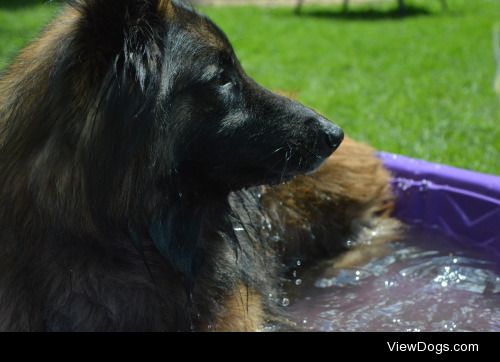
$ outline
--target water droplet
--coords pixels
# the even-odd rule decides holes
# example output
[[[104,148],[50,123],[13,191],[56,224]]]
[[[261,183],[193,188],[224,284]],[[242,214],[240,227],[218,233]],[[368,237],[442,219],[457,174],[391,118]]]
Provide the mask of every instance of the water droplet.
[[[418,328],[412,328],[414,329],[410,328],[408,328],[407,327],[406,332],[419,332],[422,330]]]
[[[355,273],[355,275],[358,275],[358,277],[361,273],[358,269]]]
[[[352,240],[347,240],[345,243],[348,248],[353,246],[353,244]]]
[[[453,261],[454,264],[458,263],[458,259],[456,258],[454,258]]]
[[[233,230],[236,231],[244,231],[244,228],[242,227],[234,227]]]
[[[454,331],[456,329],[457,325],[455,322],[451,321],[449,322],[448,322],[444,324],[444,328],[449,331]]]
[[[308,322],[307,319],[303,319],[302,323],[305,324],[309,323]]]
[[[448,283],[447,281],[442,281],[441,284],[442,287],[447,287]]]
[[[403,191],[405,191],[411,187],[411,181],[406,179],[399,179],[399,182],[397,183],[397,187]]]
[[[290,303],[289,299],[285,297],[285,298],[282,299],[282,303],[281,301],[282,306],[287,307]]]
[[[295,285],[299,286],[300,285],[302,284],[302,280],[300,279],[296,279],[295,281]]]
[[[297,276],[297,271],[295,270],[293,270],[292,274],[294,278]]]
[[[425,180],[422,180],[419,186],[419,191],[424,191],[428,189],[428,187],[429,181],[428,181],[424,179]]]
[[[301,260],[297,260],[296,264],[297,266],[301,266],[302,262],[301,264]]]
[[[279,242],[281,239],[279,235],[275,235],[271,237],[271,241],[274,242]]]

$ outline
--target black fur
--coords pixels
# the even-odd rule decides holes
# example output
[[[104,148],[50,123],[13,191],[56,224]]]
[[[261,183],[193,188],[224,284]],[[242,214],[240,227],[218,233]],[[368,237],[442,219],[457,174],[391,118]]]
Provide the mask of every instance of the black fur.
[[[226,37],[212,22],[181,3],[169,3],[169,14],[159,11],[159,0],[72,0],[41,37],[17,59],[0,82],[0,260],[0,330],[27,331],[126,330],[187,330],[207,328],[222,310],[224,297],[241,282],[265,295],[264,308],[269,316],[279,315],[277,303],[280,263],[270,251],[273,247],[260,227],[265,224],[256,185],[284,182],[295,175],[315,170],[342,140],[342,132],[313,111],[261,88],[244,73]],[[234,229],[246,231],[236,235]]]

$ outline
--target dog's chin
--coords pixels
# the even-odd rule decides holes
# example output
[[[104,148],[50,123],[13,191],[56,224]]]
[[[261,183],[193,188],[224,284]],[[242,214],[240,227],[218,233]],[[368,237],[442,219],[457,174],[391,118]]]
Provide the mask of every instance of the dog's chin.
[[[327,159],[329,157],[322,157],[316,156],[314,160],[303,161],[296,164],[284,164],[280,166],[277,166],[272,169],[267,169],[261,165],[258,167],[248,167],[252,172],[244,177],[240,175],[236,178],[228,177],[232,182],[227,183],[221,182],[229,192],[258,186],[267,185],[274,186],[286,183],[298,176],[303,175],[311,175],[318,171]],[[228,181],[227,177],[224,181]]]
[[[286,183],[290,181],[294,178],[301,175],[311,175],[318,171],[325,162],[328,157],[324,158],[318,159],[306,165],[303,164],[299,167],[283,170],[283,172],[274,174],[266,180],[263,184],[267,184],[272,186],[281,184]]]
[[[311,175],[317,172],[323,165],[328,158],[328,157],[325,158],[320,160],[313,165],[312,166],[310,169],[303,173],[306,175]]]

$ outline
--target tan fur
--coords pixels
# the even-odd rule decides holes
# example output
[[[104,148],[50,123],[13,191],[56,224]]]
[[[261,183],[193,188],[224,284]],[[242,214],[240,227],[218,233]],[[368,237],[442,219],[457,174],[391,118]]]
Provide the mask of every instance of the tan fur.
[[[274,89],[273,92],[282,96],[292,99],[298,99],[299,95],[299,92],[297,91],[292,91],[280,89]]]
[[[369,218],[377,214],[388,214],[392,209],[394,205],[393,197],[390,188],[390,174],[375,155],[373,148],[346,138],[339,148],[316,173],[308,176],[298,176],[288,183],[273,188],[269,188],[265,201],[270,208],[281,202],[287,207],[287,223],[298,225],[302,224],[304,219],[310,220],[317,216],[317,212],[328,209],[344,219],[349,220],[356,218]]]
[[[158,4],[158,12],[163,15],[164,19],[167,21],[173,21],[175,18],[177,9],[172,3],[170,0],[160,0]]]
[[[27,130],[37,128],[31,114],[36,103],[44,100],[50,92],[49,87],[54,71],[54,62],[59,59],[60,43],[71,34],[76,34],[82,15],[81,11],[78,7],[64,6],[61,12],[42,32],[36,39],[20,52],[12,64],[0,79],[0,146],[8,136],[11,140],[18,137],[18,144],[25,142]],[[93,83],[98,84],[100,75],[95,69],[101,69],[93,63],[99,61],[100,57],[97,52],[92,58],[81,57],[79,65],[79,71],[87,76],[72,76],[72,88],[70,93],[74,95],[73,102],[67,106],[74,108],[76,112],[89,113],[90,119],[92,108],[87,105],[95,101]],[[40,184],[37,195],[52,194],[60,196],[82,193],[82,182],[79,174],[71,174],[69,169],[73,166],[68,164],[66,168],[55,174],[49,169],[46,173],[46,182]],[[90,213],[86,204],[83,200],[81,205],[72,207],[88,211],[78,216],[78,222],[83,222],[91,230],[95,229]],[[40,152],[29,160],[32,172],[38,168],[43,168],[48,153]],[[22,208],[31,201],[22,201],[32,196],[16,186],[13,190],[19,197],[15,207]],[[31,175],[20,173],[19,175],[13,174],[11,184],[24,186]],[[2,124],[9,119],[16,122],[23,131],[7,134],[12,127]]]
[[[387,243],[398,239],[401,235],[402,225],[398,220],[389,217],[394,207],[394,198],[390,186],[391,175],[375,155],[375,151],[370,147],[347,138],[339,149],[327,162],[316,176],[319,182],[318,187],[329,189],[332,193],[332,197],[350,199],[356,204],[363,205],[363,211],[359,219],[364,226],[352,241],[354,248],[335,259],[330,267],[336,269],[358,267],[387,252]]]
[[[221,332],[225,332],[229,331],[236,332],[248,332],[261,330],[264,323],[264,315],[261,296],[254,290],[241,283],[234,289],[232,294],[227,297],[223,305],[224,310],[210,330]]]
[[[299,193],[301,200],[305,197],[317,197],[321,193],[332,198],[334,203],[340,200],[348,200],[355,203],[367,205],[373,205],[374,209],[369,209],[370,213],[387,210],[393,205],[389,202],[392,198],[389,185],[390,175],[379,160],[375,156],[375,152],[371,147],[354,141],[347,137],[339,148],[314,175],[297,177],[291,182],[280,187],[286,192],[294,188],[294,194]],[[301,206],[300,199],[295,202]]]
[[[59,17],[57,22],[52,23],[41,35],[38,39],[21,51],[4,76],[0,78],[0,123],[9,118],[9,113],[16,109],[11,101],[16,99],[12,94],[22,89],[28,95],[24,98],[28,102],[32,99],[37,99],[46,94],[47,86],[50,73],[50,64],[45,60],[53,58],[57,49],[58,39],[62,38],[73,31],[79,14],[74,8],[66,7],[65,12]],[[31,109],[29,104],[19,106],[16,108],[23,111]],[[3,143],[3,139],[5,135],[0,132],[0,144]],[[33,74],[37,74],[37,79],[30,79]],[[5,129],[1,124],[0,129]]]
[[[386,243],[398,238],[400,230],[400,222],[389,217],[394,207],[394,199],[390,186],[390,175],[371,147],[346,138],[339,148],[323,165],[315,174],[295,177],[291,182],[275,187],[268,188],[263,197],[263,203],[275,223],[281,226],[285,238],[286,248],[291,250],[290,256],[298,250],[304,251],[315,233],[320,233],[323,238],[333,243],[342,231],[348,233],[348,237],[354,247],[348,252],[342,254],[333,264],[337,267],[349,267],[364,264],[373,257],[386,251]],[[348,241],[338,239],[334,242],[340,243]],[[314,254],[315,259],[323,256]]]
[[[195,21],[187,26],[183,23],[184,27],[191,35],[200,39],[202,43],[209,45],[221,50],[230,51],[226,43],[220,38],[219,34],[215,34],[205,18],[200,16],[199,18],[191,19]],[[186,10],[176,6],[169,0],[161,0],[159,3],[158,10],[167,22],[176,22],[179,18],[182,23],[182,17],[186,15]]]

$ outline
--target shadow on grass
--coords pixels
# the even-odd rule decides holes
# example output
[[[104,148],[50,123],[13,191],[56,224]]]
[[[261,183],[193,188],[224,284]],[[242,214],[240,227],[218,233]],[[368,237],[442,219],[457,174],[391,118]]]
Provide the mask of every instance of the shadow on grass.
[[[403,11],[398,8],[383,11],[374,9],[350,10],[345,11],[341,9],[337,10],[329,9],[309,10],[303,9],[298,13],[293,14],[294,16],[324,19],[349,20],[369,21],[386,20],[394,19],[395,20],[414,17],[435,15],[434,13],[423,7],[411,6],[407,6]]]
[[[0,0],[0,9],[7,9],[24,8],[36,5],[43,5],[56,4],[60,2],[60,0]]]

